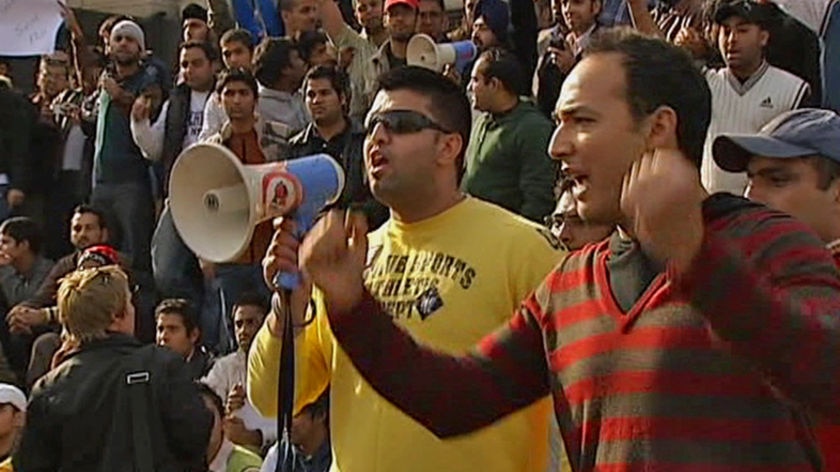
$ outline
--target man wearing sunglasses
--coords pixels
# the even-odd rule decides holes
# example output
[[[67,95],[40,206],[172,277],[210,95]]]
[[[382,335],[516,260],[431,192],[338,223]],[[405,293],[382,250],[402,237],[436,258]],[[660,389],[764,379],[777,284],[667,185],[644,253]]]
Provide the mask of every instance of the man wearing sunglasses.
[[[439,74],[415,66],[395,69],[380,78],[380,88],[365,124],[364,158],[372,195],[391,209],[391,218],[371,234],[364,282],[393,315],[395,321],[418,338],[453,353],[460,352],[504,322],[522,295],[529,293],[560,257],[559,245],[546,231],[507,211],[459,192],[464,153],[470,134],[470,106],[460,88]],[[548,405],[542,401],[472,436],[442,442],[377,394],[362,378],[331,334],[319,288],[312,292],[302,288],[293,294],[293,319],[302,326],[305,318],[313,321],[298,330],[296,345],[296,407],[313,402],[329,383],[331,390],[331,437],[336,469],[343,472],[420,471],[545,472],[548,456]],[[258,334],[249,357],[249,389],[252,402],[265,416],[277,415],[279,357],[284,316],[275,308]],[[272,281],[283,251],[296,247],[291,221],[282,223],[263,262],[265,278]]]

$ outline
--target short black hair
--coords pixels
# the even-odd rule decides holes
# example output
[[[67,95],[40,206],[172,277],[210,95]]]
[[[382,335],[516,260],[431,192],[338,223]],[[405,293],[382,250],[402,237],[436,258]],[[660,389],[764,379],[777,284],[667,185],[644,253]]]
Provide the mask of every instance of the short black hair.
[[[436,3],[437,3],[443,13],[446,14],[446,10],[444,0],[432,0]]]
[[[188,334],[198,329],[198,322],[196,313],[192,305],[188,300],[180,298],[171,298],[162,300],[155,309],[155,317],[156,321],[162,315],[176,315],[180,317]]]
[[[338,95],[343,95],[348,102],[350,98],[350,81],[348,76],[343,70],[338,67],[329,65],[321,65],[313,68],[308,71],[304,79],[304,84],[313,79],[328,79],[332,87]]]
[[[242,68],[236,68],[223,70],[217,81],[216,91],[220,94],[227,85],[232,82],[244,82],[252,91],[256,100],[258,97],[258,85],[256,80],[250,72]]]
[[[224,410],[224,403],[222,399],[210,386],[203,382],[199,381],[194,382],[199,394],[203,397],[210,399],[214,407],[219,414],[220,418],[224,418],[225,415]]]
[[[308,404],[301,409],[301,413],[305,413],[310,415],[313,418],[323,417],[325,426],[329,426],[330,394],[329,386],[316,400]]]
[[[457,180],[459,185],[465,171],[464,158],[466,149],[470,140],[472,117],[470,104],[463,90],[451,80],[436,72],[417,66],[406,66],[393,69],[379,76],[379,89],[386,91],[408,90],[424,96],[429,100],[432,119],[448,130],[460,135],[463,145],[458,157],[458,169]]]
[[[183,50],[195,48],[201,49],[205,54],[207,60],[211,62],[215,61],[219,59],[219,54],[215,47],[211,44],[209,42],[196,40],[190,40],[183,43],[179,45],[178,53],[180,54]]]
[[[183,8],[181,16],[181,20],[182,22],[188,19],[198,19],[206,23],[208,22],[208,10],[200,5],[194,3],[190,3]]]
[[[303,31],[297,39],[297,47],[301,57],[305,62],[309,63],[312,53],[317,46],[323,44],[328,44],[329,40],[325,33],[318,31]]]
[[[626,86],[625,97],[634,118],[639,121],[653,113],[658,107],[667,106],[673,109],[677,116],[677,137],[679,149],[699,168],[702,160],[704,145],[711,117],[711,92],[707,83],[687,52],[663,40],[643,35],[624,26],[600,31],[584,51],[584,57],[600,54],[619,54],[626,74],[625,80]]]
[[[35,254],[39,254],[42,246],[43,235],[40,226],[30,217],[13,217],[6,220],[0,225],[0,234],[8,236],[15,240],[19,244],[26,240],[29,244],[30,251]]]
[[[104,229],[108,229],[107,221],[103,212],[97,208],[93,206],[85,204],[81,204],[76,206],[72,214],[91,214],[96,216],[99,224],[100,228]]]
[[[292,11],[295,7],[297,4],[298,0],[279,0],[278,3],[278,7],[279,11]]]
[[[222,36],[220,40],[220,45],[232,42],[238,42],[246,46],[249,51],[253,52],[255,47],[253,35],[248,30],[239,28],[226,31]]]
[[[277,83],[281,76],[284,69],[290,67],[292,52],[296,50],[295,42],[287,38],[275,38],[267,37],[256,47],[253,60],[254,66],[254,76],[263,86],[270,87]]]
[[[269,310],[269,304],[265,297],[257,291],[249,290],[240,294],[234,305],[235,307],[250,306],[258,307],[263,314],[266,314]]]
[[[519,58],[514,53],[501,48],[495,47],[482,52],[479,58],[485,60],[485,65],[480,72],[486,79],[497,78],[502,84],[506,90],[517,96],[527,96],[531,95],[530,86],[530,82],[527,80]]]

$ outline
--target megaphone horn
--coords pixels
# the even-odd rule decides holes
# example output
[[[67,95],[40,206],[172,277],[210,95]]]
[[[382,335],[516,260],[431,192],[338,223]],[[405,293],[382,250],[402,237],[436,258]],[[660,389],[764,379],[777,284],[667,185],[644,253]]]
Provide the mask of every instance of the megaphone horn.
[[[316,215],[324,206],[337,200],[343,191],[345,175],[341,167],[331,156],[320,154],[287,161],[255,165],[243,165],[235,154],[225,147],[211,143],[198,143],[184,150],[173,165],[170,181],[170,208],[175,226],[184,242],[199,258],[216,263],[233,261],[246,250],[250,243],[255,225],[278,216],[294,215],[300,233],[308,231]],[[283,285],[293,289],[296,283],[293,277],[286,277]]]
[[[477,51],[475,45],[470,41],[437,44],[430,36],[423,34],[415,34],[410,40],[407,46],[406,55],[407,64],[423,67],[440,73],[447,64],[454,64],[457,70],[462,71],[476,57]]]

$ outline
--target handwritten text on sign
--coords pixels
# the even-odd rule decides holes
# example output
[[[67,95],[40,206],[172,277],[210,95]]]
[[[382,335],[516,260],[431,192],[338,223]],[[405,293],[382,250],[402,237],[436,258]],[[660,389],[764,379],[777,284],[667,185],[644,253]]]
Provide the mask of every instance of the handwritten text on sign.
[[[55,0],[0,0],[0,55],[13,56],[29,56],[50,53],[54,51],[56,35],[62,21],[59,7]]]

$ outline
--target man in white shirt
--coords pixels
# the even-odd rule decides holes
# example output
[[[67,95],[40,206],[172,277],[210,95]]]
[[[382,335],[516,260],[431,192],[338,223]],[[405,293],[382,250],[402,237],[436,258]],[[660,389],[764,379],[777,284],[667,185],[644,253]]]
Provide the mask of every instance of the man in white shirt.
[[[767,25],[770,20],[770,7],[750,0],[739,0],[733,3],[724,3],[715,10],[714,21],[719,26],[718,45],[727,67],[717,70],[706,70],[705,75],[712,93],[712,115],[704,151],[701,174],[703,184],[711,192],[725,191],[738,195],[743,194],[747,181],[746,175],[726,172],[716,165],[712,157],[711,148],[715,138],[722,133],[753,133],[779,114],[799,107],[810,94],[810,88],[804,80],[767,63],[764,56],[764,48],[770,39]]]
[[[217,360],[202,382],[208,385],[222,398],[227,399],[226,406],[228,416],[225,420],[225,426],[228,437],[234,444],[259,449],[272,443],[277,439],[276,420],[262,416],[255,410],[245,395],[245,389],[247,374],[247,357],[250,346],[268,311],[266,300],[261,295],[251,292],[245,292],[238,298],[233,311],[233,323],[238,349],[234,352]]]
[[[214,85],[214,69],[212,63],[218,58],[215,49],[207,43],[190,41],[180,47],[180,67],[185,81],[175,88],[154,123],[150,123],[150,106],[143,97],[134,102],[131,115],[131,129],[134,140],[146,158],[152,161],[163,161],[162,181],[164,197],[168,194],[169,172],[182,150],[197,142],[202,126],[204,111]],[[196,307],[202,306],[203,294],[203,281],[197,260],[176,232],[167,202],[152,239],[152,266],[156,284],[164,298],[186,298]]]

